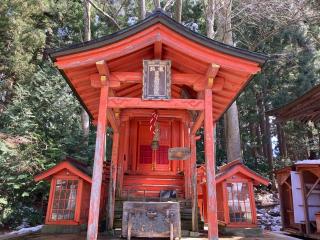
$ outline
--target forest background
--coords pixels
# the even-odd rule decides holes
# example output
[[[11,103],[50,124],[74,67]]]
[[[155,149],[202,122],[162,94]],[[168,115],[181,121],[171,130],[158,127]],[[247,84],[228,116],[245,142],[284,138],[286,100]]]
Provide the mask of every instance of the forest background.
[[[136,23],[158,7],[190,29],[214,39],[242,48],[267,54],[269,59],[262,72],[256,76],[224,117],[218,123],[216,132],[217,138],[217,166],[224,164],[238,154],[247,166],[272,180],[274,169],[287,165],[298,159],[305,159],[313,152],[319,153],[320,143],[320,131],[318,123],[306,123],[292,122],[280,123],[266,114],[269,110],[287,103],[299,96],[320,82],[320,0],[154,0],[60,0],[0,0],[0,228],[14,228],[20,225],[35,225],[42,222],[43,209],[48,193],[48,183],[34,183],[33,176],[40,172],[53,166],[67,156],[72,156],[92,165],[96,128],[87,121],[86,115],[64,79],[53,65],[48,56],[48,50],[104,36]],[[197,142],[197,163],[204,163],[203,140]],[[112,131],[108,128],[108,145],[110,150]],[[232,136],[238,136],[237,143],[232,145]],[[236,155],[231,156],[232,150],[236,150]]]

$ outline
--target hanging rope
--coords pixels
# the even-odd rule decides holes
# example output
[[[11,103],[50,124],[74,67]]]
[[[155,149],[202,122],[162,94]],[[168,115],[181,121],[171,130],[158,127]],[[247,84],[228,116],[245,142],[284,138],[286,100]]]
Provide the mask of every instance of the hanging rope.
[[[159,115],[158,115],[157,111],[154,111],[152,114],[150,121],[150,133],[151,131],[154,136],[156,132],[156,126]]]

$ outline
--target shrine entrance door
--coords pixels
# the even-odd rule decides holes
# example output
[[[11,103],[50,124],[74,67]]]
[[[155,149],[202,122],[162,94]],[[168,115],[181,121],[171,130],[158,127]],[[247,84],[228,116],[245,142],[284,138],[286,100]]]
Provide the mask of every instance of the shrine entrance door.
[[[168,160],[168,150],[172,145],[172,121],[159,121],[160,127],[160,136],[159,149],[155,150],[152,150],[151,146],[153,135],[150,131],[150,125],[149,121],[138,121],[138,133],[137,156],[137,172],[149,173],[158,172],[167,173],[171,171],[172,167],[172,162]]]

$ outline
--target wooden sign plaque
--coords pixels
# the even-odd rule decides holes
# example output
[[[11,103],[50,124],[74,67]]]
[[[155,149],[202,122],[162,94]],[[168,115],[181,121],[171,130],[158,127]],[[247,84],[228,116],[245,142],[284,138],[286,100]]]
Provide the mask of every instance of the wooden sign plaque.
[[[171,160],[186,160],[190,159],[191,153],[191,152],[190,148],[182,147],[176,147],[174,148],[169,148],[168,151],[168,159]]]
[[[163,100],[171,98],[171,60],[143,60],[143,92],[142,99],[149,100]]]

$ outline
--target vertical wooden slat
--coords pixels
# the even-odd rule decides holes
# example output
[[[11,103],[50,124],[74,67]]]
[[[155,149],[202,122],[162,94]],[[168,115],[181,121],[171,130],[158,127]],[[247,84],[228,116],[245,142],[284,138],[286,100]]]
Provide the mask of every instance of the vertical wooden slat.
[[[45,223],[48,224],[51,219],[52,212],[52,208],[54,199],[54,194],[56,186],[56,179],[54,178],[51,179],[50,191],[47,210],[46,215]]]
[[[208,203],[207,198],[208,200],[207,195],[207,187],[206,183],[204,183],[200,186],[202,187],[203,199],[203,212],[204,222],[207,223],[208,223],[208,216],[207,218],[208,213],[208,209],[207,205]]]
[[[184,122],[183,124],[183,118],[180,122],[180,146],[183,147],[185,146],[184,128],[183,126]],[[179,161],[179,171],[183,171],[184,169],[184,162],[180,160]]]
[[[285,227],[286,229],[287,224],[285,220],[284,214],[285,214],[284,202],[285,200],[284,201],[283,190],[283,186],[278,180],[278,189],[280,204],[280,211],[281,215],[280,213],[282,225],[283,230]]]
[[[80,178],[78,178],[78,185],[77,192],[76,201],[75,218],[74,216],[75,220],[75,221],[79,223],[80,222],[81,212],[82,195],[83,185],[83,180]]]
[[[229,224],[230,222],[229,207],[228,203],[228,199],[229,195],[228,197],[227,187],[227,183],[225,180],[222,184],[223,192],[223,200],[222,198],[224,205],[224,220],[226,224]]]
[[[121,195],[121,180],[123,173],[124,162],[125,154],[125,144],[121,144],[120,146],[119,144],[119,150],[118,155],[119,157],[117,167],[117,172],[116,189],[116,197],[120,197]],[[120,142],[125,143],[125,132],[126,124],[125,122],[121,122],[120,127]]]
[[[311,232],[310,225],[309,215],[308,206],[308,201],[306,195],[306,188],[304,178],[303,171],[301,171],[300,173],[299,171],[300,176],[301,186],[303,202],[303,208],[305,217],[305,221],[306,233],[308,236]]]
[[[108,216],[108,230],[112,230],[113,228],[114,217],[115,199],[116,184],[117,170],[118,155],[119,143],[119,132],[114,132],[113,136],[112,155],[112,161],[110,170],[111,172],[111,176],[110,180],[111,182],[110,186],[111,186],[109,193],[109,199],[108,203],[109,207]]]
[[[97,128],[95,152],[93,170],[92,182],[90,200],[90,204],[88,222],[87,236],[87,240],[96,240],[98,233],[98,227],[100,204],[101,193],[102,177],[103,167],[103,163],[105,152],[105,145],[104,147],[107,118],[107,105],[108,93],[109,89],[108,85],[102,86],[100,94],[99,111]]]
[[[192,198],[192,189],[191,172],[191,159],[184,161],[185,162],[185,166],[187,178],[187,182],[186,182],[188,187],[187,188],[187,198],[190,199]],[[190,144],[191,144],[190,140],[189,127],[189,122],[185,122],[184,124],[185,134],[185,146],[190,148]]]
[[[214,126],[212,112],[212,89],[204,89],[205,108],[204,131],[205,145],[205,154],[206,166],[207,188],[207,199],[208,235],[208,240],[217,240],[218,238],[217,210],[216,190],[215,171],[214,136]]]
[[[191,134],[191,140],[190,144],[191,148],[191,161],[190,159],[191,165],[191,172],[192,198],[192,231],[194,232],[198,232],[199,228],[198,227],[198,202],[197,183],[197,178],[196,159],[196,142],[195,135],[193,134]]]
[[[249,195],[250,199],[250,205],[252,217],[252,222],[253,224],[257,224],[257,219],[256,206],[254,196],[254,189],[252,181],[250,181],[246,184],[248,184]]]
[[[190,190],[191,192],[191,185],[190,164],[190,160],[185,160],[187,161],[180,161],[183,162],[183,166],[185,182],[185,197],[186,199],[190,199],[191,197]],[[187,128],[186,130],[187,125],[185,121],[181,121],[181,131],[183,131],[183,136],[184,140],[183,147],[189,147],[188,142],[188,133]]]

